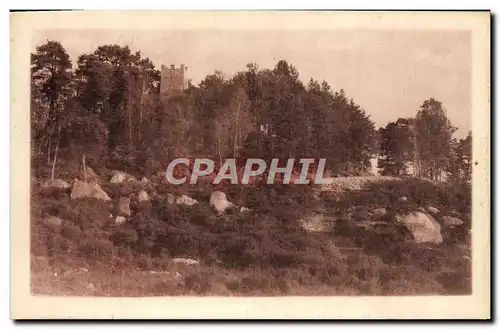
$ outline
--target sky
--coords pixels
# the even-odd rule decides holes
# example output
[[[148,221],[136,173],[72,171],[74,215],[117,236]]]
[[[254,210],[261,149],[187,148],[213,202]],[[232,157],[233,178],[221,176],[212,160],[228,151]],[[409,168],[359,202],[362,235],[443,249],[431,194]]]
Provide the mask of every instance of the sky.
[[[32,50],[49,40],[57,40],[65,47],[75,65],[79,55],[92,52],[100,45],[109,44],[128,45],[132,51],[140,50],[142,55],[150,58],[158,69],[161,65],[184,64],[188,67],[188,77],[196,85],[207,75],[219,69],[229,77],[238,71],[244,70],[247,63],[254,62],[261,68],[272,69],[280,59],[284,59],[297,68],[300,79],[306,83],[310,78],[327,81],[333,90],[344,89],[346,95],[367,111],[377,128],[401,117],[414,117],[423,101],[431,97],[441,101],[452,124],[458,127],[456,137],[463,137],[471,127],[471,38],[470,32],[453,30],[426,31],[366,30],[319,30],[309,31],[299,28],[295,30],[148,30],[51,30],[41,31],[34,37]]]

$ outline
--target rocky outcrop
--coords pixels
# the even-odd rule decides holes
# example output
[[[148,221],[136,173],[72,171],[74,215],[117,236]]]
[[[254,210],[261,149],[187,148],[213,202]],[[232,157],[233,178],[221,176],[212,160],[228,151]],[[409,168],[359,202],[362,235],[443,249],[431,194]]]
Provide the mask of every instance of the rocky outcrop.
[[[93,198],[108,201],[112,200],[111,199],[106,192],[102,190],[98,183],[94,182],[85,183],[77,179],[75,179],[73,183],[73,187],[71,193],[71,199],[86,198]]]
[[[420,243],[429,243],[440,244],[443,242],[443,238],[441,234],[441,229],[440,225],[431,215],[420,212],[413,212],[403,217],[399,216],[396,217],[396,221],[404,225],[411,233],[415,242]]]

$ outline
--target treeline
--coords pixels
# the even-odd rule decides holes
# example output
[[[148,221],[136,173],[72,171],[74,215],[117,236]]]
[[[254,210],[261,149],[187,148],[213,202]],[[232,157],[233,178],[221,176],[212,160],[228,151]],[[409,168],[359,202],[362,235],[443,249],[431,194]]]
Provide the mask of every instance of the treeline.
[[[183,92],[171,97],[164,97],[159,93],[160,73],[150,59],[125,47],[110,45],[99,46],[93,53],[79,56],[74,71],[71,60],[63,46],[58,41],[49,41],[31,54],[31,86],[32,154],[37,163],[55,164],[56,157],[78,160],[83,157],[101,159],[112,157],[130,163],[141,163],[143,174],[161,169],[176,156],[201,155],[220,160],[227,157],[302,157],[327,158],[328,169],[334,173],[361,174],[368,172],[371,166],[370,159],[380,154],[379,166],[384,175],[404,175],[412,164],[418,175],[436,179],[444,172],[455,179],[462,179],[470,174],[470,145],[470,138],[458,141],[451,139],[454,129],[447,119],[440,103],[432,99],[425,102],[415,118],[398,121],[378,130],[365,111],[341,90],[334,92],[327,82],[310,79],[307,85],[301,83],[297,69],[285,60],[280,60],[273,69],[262,69],[252,63],[229,78],[217,71],[207,77],[197,86],[190,84]]]

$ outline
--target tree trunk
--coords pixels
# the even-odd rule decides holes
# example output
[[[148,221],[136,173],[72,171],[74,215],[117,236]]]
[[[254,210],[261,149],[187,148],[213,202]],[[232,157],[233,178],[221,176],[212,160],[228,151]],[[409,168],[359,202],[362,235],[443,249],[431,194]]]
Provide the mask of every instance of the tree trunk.
[[[145,80],[143,77],[143,80],[141,92],[140,106],[139,119],[139,125],[138,136],[138,140],[141,140],[142,121],[143,119],[143,108],[144,94],[145,84]]]
[[[51,180],[54,180],[55,168],[56,162],[57,160],[57,156],[59,144],[59,138],[57,143],[54,156],[52,168],[51,173]]]
[[[129,75],[128,82],[127,103],[129,119],[129,144],[131,147],[133,142],[132,139],[132,116],[131,97],[131,80]]]
[[[85,158],[85,154],[84,152],[82,159],[83,166],[84,178],[85,183],[87,183],[87,176],[86,169]]]

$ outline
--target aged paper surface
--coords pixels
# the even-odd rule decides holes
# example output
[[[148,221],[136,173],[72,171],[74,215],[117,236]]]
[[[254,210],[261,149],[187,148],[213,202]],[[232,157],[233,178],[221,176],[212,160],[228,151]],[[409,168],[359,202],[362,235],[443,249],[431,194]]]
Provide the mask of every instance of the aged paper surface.
[[[76,12],[11,13],[11,127],[12,131],[11,178],[12,201],[11,232],[11,317],[18,319],[100,319],[104,318],[125,319],[189,319],[206,318],[229,319],[271,319],[275,318],[298,319],[484,319],[490,318],[490,166],[490,16],[488,12],[253,12],[236,11],[232,12],[107,11],[84,11]],[[470,79],[465,81],[470,87],[470,112],[461,116],[472,132],[472,196],[471,253],[472,275],[471,294],[429,293],[425,296],[393,294],[363,296],[362,292],[330,295],[316,292],[310,296],[306,293],[284,293],[280,296],[214,296],[127,296],[116,294],[112,297],[103,297],[98,294],[47,296],[33,295],[30,286],[30,175],[30,135],[30,72],[29,67],[30,55],[44,40],[46,31],[52,40],[75,35],[75,43],[84,44],[84,52],[90,52],[102,43],[91,39],[100,34],[116,36],[105,43],[119,43],[122,31],[125,39],[132,30],[140,37],[154,34],[185,33],[186,37],[194,31],[207,38],[212,34],[231,32],[244,38],[248,34],[260,32],[264,35],[282,32],[304,34],[303,39],[285,39],[281,45],[286,58],[286,52],[302,46],[299,40],[313,39],[319,34],[318,43],[328,41],[328,33],[348,33],[358,31],[401,33],[422,31],[431,34],[445,31],[470,33]],[[208,57],[206,62],[186,63],[189,68],[188,75],[202,65],[211,66],[207,73],[197,73],[200,79],[219,68],[209,62],[223,63],[225,58]],[[177,41],[177,46],[181,49],[175,60],[180,63],[183,51],[213,54],[198,44],[184,45]],[[321,67],[328,67],[328,58],[314,57],[324,46],[316,45],[309,59]],[[215,47],[243,47],[244,43],[225,44],[223,39]],[[399,92],[389,80],[378,88],[395,89],[394,93]],[[392,115],[388,121],[398,119],[397,109],[387,109]],[[70,54],[74,68],[80,54]],[[157,68],[162,64],[170,65],[167,57],[163,63],[154,61]],[[366,50],[377,47],[377,43],[367,43]],[[398,61],[398,49],[393,49],[394,61]],[[138,40],[131,44],[132,51],[138,51],[134,45],[141,44]],[[150,52],[154,54],[155,44],[152,38]],[[369,114],[371,104],[362,104]],[[263,48],[258,50],[265,57],[267,48]],[[240,63],[238,69],[244,70],[245,61]],[[330,81],[334,89],[343,87]],[[368,73],[358,79],[371,79]],[[427,97],[434,97],[431,86]],[[272,57],[272,66],[280,59]],[[144,56],[151,56],[144,50]],[[461,100],[463,95],[455,95]]]

